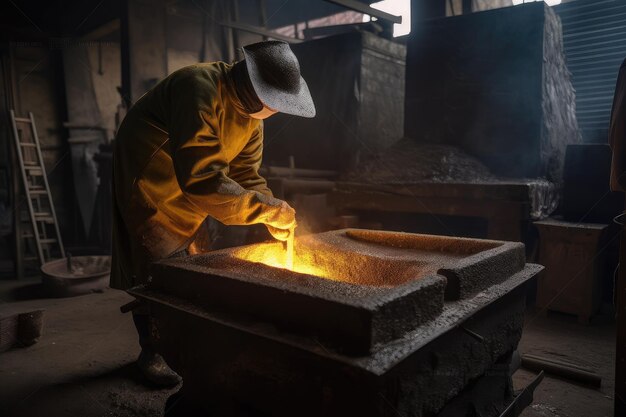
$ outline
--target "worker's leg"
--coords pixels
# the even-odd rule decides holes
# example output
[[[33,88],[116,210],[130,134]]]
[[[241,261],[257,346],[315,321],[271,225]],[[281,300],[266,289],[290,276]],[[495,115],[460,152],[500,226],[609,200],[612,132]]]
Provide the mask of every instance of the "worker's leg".
[[[114,198],[113,211],[113,254],[111,280],[111,287],[124,290],[146,282],[149,275],[148,268],[149,260],[153,259],[147,252],[145,247],[139,243],[127,229],[116,200]],[[138,335],[141,352],[137,360],[137,366],[147,381],[158,386],[167,387],[175,386],[182,380],[167,364],[163,358],[155,351],[151,337],[152,331],[152,321],[147,308],[141,306],[133,311],[133,319]],[[113,195],[115,196],[115,187],[113,187]]]
[[[143,375],[150,383],[163,387],[171,387],[176,385],[181,382],[181,377],[172,370],[167,364],[161,355],[156,352],[153,346],[151,335],[152,329],[152,323],[150,315],[141,311],[137,311],[133,313],[133,319],[139,338],[139,343],[141,347],[141,352],[137,360],[138,367]]]
[[[144,377],[150,382],[156,385],[164,387],[171,387],[176,385],[181,382],[181,377],[172,370],[167,364],[162,356],[157,353],[154,347],[151,335],[153,323],[149,311],[140,308],[133,311],[133,319],[139,338],[139,343],[141,347],[141,352],[137,360],[137,364]],[[186,248],[171,255],[170,258],[186,256],[189,254]]]

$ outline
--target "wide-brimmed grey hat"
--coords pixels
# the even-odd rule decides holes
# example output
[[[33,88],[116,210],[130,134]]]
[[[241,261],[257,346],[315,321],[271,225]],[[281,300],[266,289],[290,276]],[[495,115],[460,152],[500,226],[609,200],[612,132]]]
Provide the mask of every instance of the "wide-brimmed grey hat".
[[[253,87],[258,97],[265,105],[278,112],[311,118],[315,116],[316,110],[307,84],[300,74],[300,66],[296,57],[290,48],[288,43],[280,41],[266,41],[252,44],[242,47],[248,72]]]

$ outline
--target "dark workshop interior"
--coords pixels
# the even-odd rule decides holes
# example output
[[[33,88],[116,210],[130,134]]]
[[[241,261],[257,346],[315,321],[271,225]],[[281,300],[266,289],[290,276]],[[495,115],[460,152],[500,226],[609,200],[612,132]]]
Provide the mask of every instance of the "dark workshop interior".
[[[0,417],[626,417],[626,266],[626,111],[626,0],[6,0],[0,12]]]

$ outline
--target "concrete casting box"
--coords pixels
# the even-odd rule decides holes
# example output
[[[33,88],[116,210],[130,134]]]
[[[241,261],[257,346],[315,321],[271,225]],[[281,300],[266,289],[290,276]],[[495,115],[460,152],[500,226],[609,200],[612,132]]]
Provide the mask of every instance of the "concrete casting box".
[[[213,415],[314,416],[445,416],[473,395],[472,387],[477,383],[490,399],[470,406],[487,411],[480,415],[494,416],[512,400],[512,388],[508,364],[520,338],[524,319],[525,284],[541,270],[539,265],[526,264],[522,243],[352,229],[346,229],[296,238],[293,271],[282,268],[286,260],[281,243],[266,243],[227,249],[190,257],[165,260],[154,265],[150,283],[128,291],[148,306],[154,319],[153,335],[157,349],[185,381],[173,403],[198,408]]]
[[[306,236],[297,240],[294,271],[272,267],[260,262],[265,260],[278,265],[285,265],[284,254],[280,243],[267,243],[222,250],[186,258],[177,258],[154,264],[150,289],[181,297],[210,309],[248,315],[270,321],[283,330],[316,337],[336,350],[353,354],[367,354],[376,346],[397,338],[440,314],[445,299],[460,299],[501,281],[524,268],[525,263],[524,244],[517,243],[351,229]]]

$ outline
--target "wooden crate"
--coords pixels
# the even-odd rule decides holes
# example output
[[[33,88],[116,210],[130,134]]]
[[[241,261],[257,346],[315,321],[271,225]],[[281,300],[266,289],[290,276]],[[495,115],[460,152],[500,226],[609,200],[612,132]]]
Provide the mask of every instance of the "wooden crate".
[[[537,306],[543,309],[578,315],[579,322],[587,324],[591,316],[597,312],[600,306],[602,298],[602,280],[607,272],[605,267],[606,263],[603,248],[606,243],[608,224],[574,223],[550,219],[533,223],[539,229],[539,261],[546,269],[538,281],[537,298]]]

